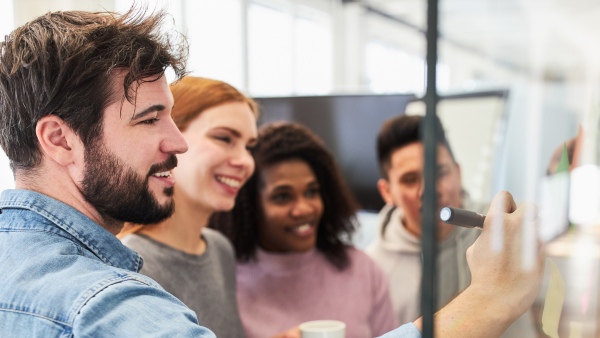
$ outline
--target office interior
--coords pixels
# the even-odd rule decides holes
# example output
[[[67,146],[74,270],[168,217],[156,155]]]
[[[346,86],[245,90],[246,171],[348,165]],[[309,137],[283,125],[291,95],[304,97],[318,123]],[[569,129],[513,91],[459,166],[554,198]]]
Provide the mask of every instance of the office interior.
[[[437,89],[440,99],[437,110],[461,168],[464,187],[472,199],[485,202],[501,189],[510,191],[518,203],[532,201],[538,204],[540,212],[540,236],[546,243],[547,256],[557,265],[565,284],[565,294],[559,328],[560,337],[600,337],[600,181],[598,135],[600,108],[600,46],[595,39],[600,31],[600,3],[592,0],[552,1],[530,0],[440,0],[437,76]],[[375,188],[379,175],[375,155],[375,134],[383,121],[396,114],[424,114],[427,0],[187,0],[159,1],[135,1],[151,8],[167,8],[175,26],[187,36],[190,46],[188,66],[191,75],[215,78],[230,83],[258,100],[263,110],[260,123],[280,119],[296,120],[307,125],[320,135],[336,156],[353,191],[363,207],[359,217],[360,229],[355,239],[357,247],[365,247],[374,238],[377,211],[384,205]],[[135,2],[129,0],[0,0],[0,35],[4,36],[16,27],[46,12],[58,10],[125,11]],[[553,152],[578,135],[578,152],[570,171],[554,175],[546,174]],[[6,156],[0,151],[0,190],[14,188],[14,182]],[[546,276],[536,307],[540,327],[549,276]],[[546,337],[540,328],[539,337]]]

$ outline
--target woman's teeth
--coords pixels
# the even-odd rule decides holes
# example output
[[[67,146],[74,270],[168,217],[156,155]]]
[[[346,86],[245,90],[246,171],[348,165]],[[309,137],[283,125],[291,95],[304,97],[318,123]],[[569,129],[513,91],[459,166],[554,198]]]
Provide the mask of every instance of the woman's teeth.
[[[293,232],[297,234],[302,235],[309,233],[311,231],[312,231],[313,226],[310,224],[303,224],[301,225],[300,225],[293,227]]]
[[[218,176],[216,177],[217,181],[218,181],[224,184],[233,188],[239,188],[241,185],[241,181],[234,179],[222,176]]]

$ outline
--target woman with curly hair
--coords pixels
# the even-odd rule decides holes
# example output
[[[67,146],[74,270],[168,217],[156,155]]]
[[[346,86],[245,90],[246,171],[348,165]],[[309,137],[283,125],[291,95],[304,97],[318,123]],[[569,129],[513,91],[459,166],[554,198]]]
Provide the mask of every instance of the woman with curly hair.
[[[384,273],[362,252],[350,246],[355,224],[356,204],[344,181],[333,157],[315,135],[303,126],[291,123],[274,123],[261,128],[259,132],[259,142],[252,152],[255,160],[256,170],[238,195],[232,212],[215,214],[210,225],[220,230],[232,241],[238,261],[237,270],[237,296],[241,318],[247,338],[268,337],[305,321],[323,319],[334,319],[346,322],[346,338],[371,337],[380,335],[396,327]]]

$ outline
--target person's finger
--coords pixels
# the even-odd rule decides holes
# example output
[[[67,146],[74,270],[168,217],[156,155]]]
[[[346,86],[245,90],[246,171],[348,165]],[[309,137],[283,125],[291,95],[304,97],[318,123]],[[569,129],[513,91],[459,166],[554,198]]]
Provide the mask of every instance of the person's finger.
[[[525,222],[530,222],[537,223],[532,226],[537,226],[538,210],[537,204],[529,202],[526,202],[521,205],[513,212],[513,216],[516,217],[520,217]]]
[[[508,213],[512,213],[516,208],[516,204],[514,200],[512,195],[507,191],[501,191],[496,194],[491,203],[489,212],[487,213],[495,214]]]

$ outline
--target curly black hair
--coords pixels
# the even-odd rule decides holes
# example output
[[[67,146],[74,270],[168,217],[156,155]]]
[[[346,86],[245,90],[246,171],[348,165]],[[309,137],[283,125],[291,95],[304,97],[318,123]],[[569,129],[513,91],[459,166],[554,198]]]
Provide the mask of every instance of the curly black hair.
[[[317,231],[316,248],[323,253],[334,266],[341,270],[345,269],[350,263],[346,248],[350,245],[353,233],[356,227],[356,218],[357,204],[342,176],[339,168],[333,156],[325,147],[321,140],[308,129],[297,123],[278,122],[263,126],[259,131],[259,143],[252,151],[256,166],[255,172],[239,192],[234,209],[229,212],[214,213],[209,223],[209,227],[219,230],[229,238],[235,248],[237,260],[245,262],[255,259],[258,242],[258,226],[262,218],[262,208],[259,196],[260,183],[259,178],[262,169],[271,165],[291,160],[299,159],[307,163],[313,171],[319,183],[324,207],[324,211]]]

